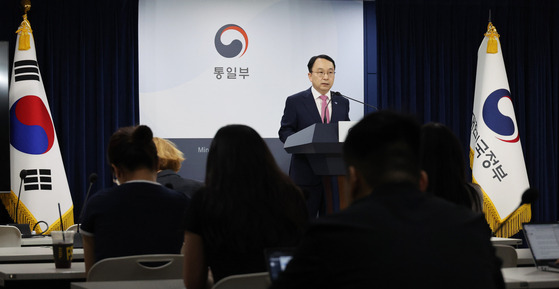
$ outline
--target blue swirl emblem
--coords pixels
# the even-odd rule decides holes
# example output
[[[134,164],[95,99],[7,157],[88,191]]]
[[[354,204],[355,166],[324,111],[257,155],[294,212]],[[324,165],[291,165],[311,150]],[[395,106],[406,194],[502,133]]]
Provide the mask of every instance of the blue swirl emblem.
[[[502,114],[498,107],[499,101],[503,98],[507,98],[511,101],[510,92],[505,89],[498,89],[491,93],[484,102],[482,111],[483,119],[488,128],[492,130],[495,133],[502,136],[502,138],[498,137],[498,139],[505,142],[514,143],[519,141],[519,136],[513,120],[508,116]]]
[[[232,58],[237,56],[242,57],[245,53],[248,47],[248,37],[245,31],[239,26],[232,24],[228,24],[220,28],[216,34],[214,41],[216,49],[221,56],[228,58]],[[221,38],[224,32],[230,30],[234,30],[239,32],[243,36],[245,41],[245,46],[243,50],[243,43],[237,39],[233,40],[230,44],[226,45],[222,43]]]

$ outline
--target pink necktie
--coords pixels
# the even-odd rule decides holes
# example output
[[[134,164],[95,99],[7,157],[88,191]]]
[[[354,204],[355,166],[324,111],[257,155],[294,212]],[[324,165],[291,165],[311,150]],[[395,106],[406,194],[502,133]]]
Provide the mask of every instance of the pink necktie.
[[[327,96],[325,95],[321,95],[320,98],[322,101],[321,105],[322,117],[322,122],[325,123],[330,123],[330,118],[328,106],[327,101]],[[326,118],[326,122],[325,120]]]

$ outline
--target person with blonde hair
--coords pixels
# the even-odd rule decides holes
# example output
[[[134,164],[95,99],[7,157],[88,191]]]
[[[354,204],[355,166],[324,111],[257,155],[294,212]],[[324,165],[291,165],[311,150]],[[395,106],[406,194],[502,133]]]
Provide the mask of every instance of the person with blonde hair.
[[[157,182],[163,185],[183,193],[189,197],[191,197],[199,188],[203,186],[203,183],[198,181],[181,177],[178,173],[182,165],[182,163],[185,159],[183,153],[178,149],[174,143],[168,140],[157,137],[154,137],[153,140],[157,148],[157,154],[159,158],[159,170],[157,176]]]

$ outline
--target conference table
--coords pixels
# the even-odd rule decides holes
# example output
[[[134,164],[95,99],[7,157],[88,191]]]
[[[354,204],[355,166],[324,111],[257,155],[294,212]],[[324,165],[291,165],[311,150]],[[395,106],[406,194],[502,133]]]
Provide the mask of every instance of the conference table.
[[[559,288],[559,273],[551,272],[540,271],[535,267],[516,267],[512,268],[505,268],[501,269],[504,277],[505,283],[507,289],[532,288]]]
[[[166,280],[146,280],[124,281],[110,281],[88,282],[75,282],[71,283],[71,288],[74,289],[185,289],[184,284],[182,279],[170,279]]]
[[[514,238],[508,238],[496,237],[492,237],[491,240],[492,243],[495,244],[507,245],[514,246],[518,246],[522,245],[522,239]]]
[[[13,263],[38,263],[53,262],[53,254],[52,247],[48,246],[49,247],[43,246],[42,247],[36,246],[31,247],[0,247],[0,264]],[[84,261],[84,255],[83,248],[73,248],[73,261]]]
[[[76,282],[85,281],[85,266],[84,262],[72,262],[71,268],[65,269],[56,269],[53,261],[52,263],[29,263],[7,264],[0,264],[0,286],[11,288],[69,288],[71,282]]]
[[[48,246],[52,245],[52,237],[50,236],[33,236],[35,237],[23,238],[21,240],[21,245],[22,247],[31,246]]]
[[[502,269],[503,276],[505,281],[505,285],[507,289],[546,288],[559,288],[559,273],[538,271],[536,267],[518,267],[514,268],[506,268]],[[92,282],[71,282],[71,289],[146,289],[184,289],[183,279],[171,279],[169,280],[148,280],[126,281],[114,281]]]

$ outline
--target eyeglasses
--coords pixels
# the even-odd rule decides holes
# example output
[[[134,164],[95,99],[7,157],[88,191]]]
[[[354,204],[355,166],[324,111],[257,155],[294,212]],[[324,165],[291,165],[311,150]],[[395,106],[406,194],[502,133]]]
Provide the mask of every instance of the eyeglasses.
[[[328,76],[329,77],[333,77],[335,75],[335,71],[330,71],[326,72],[322,71],[317,71],[319,72],[312,72],[315,73],[319,78],[323,78],[326,73]]]

